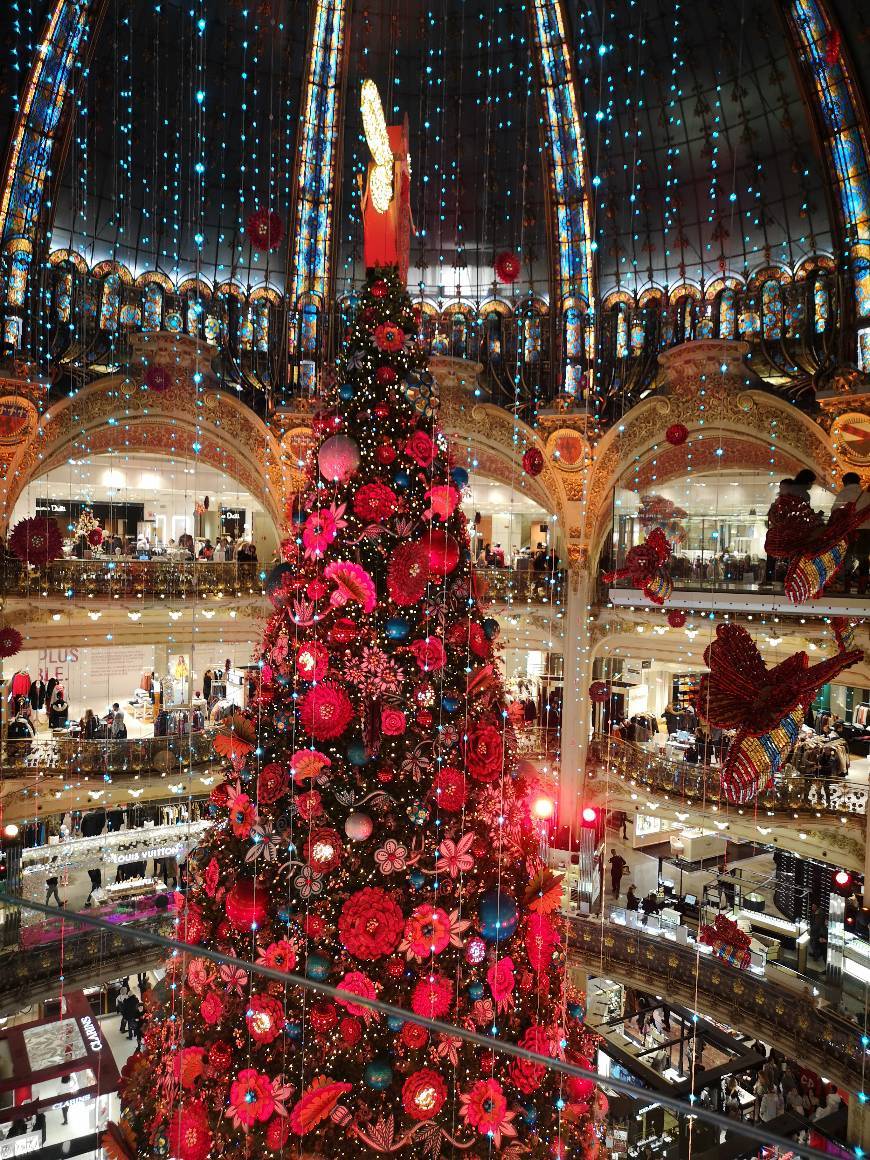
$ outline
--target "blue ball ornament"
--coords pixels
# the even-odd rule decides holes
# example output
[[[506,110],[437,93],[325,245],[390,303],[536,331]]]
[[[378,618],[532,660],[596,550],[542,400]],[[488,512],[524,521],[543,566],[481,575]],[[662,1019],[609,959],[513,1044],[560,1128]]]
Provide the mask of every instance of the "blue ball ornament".
[[[285,908],[278,909],[277,915],[279,922],[286,924],[290,922],[291,918],[291,913],[289,909]]]
[[[479,910],[480,931],[483,938],[489,941],[504,940],[513,935],[517,927],[519,918],[518,909],[515,901],[505,894],[494,889],[487,892],[481,900]]]
[[[410,624],[406,619],[399,617],[392,617],[386,621],[386,632],[388,639],[396,641],[403,641],[409,636],[411,628]]]
[[[286,1023],[286,1032],[289,1038],[295,1040],[301,1038],[303,1029],[301,1023],[291,1022]]]
[[[477,1000],[483,997],[484,993],[484,987],[482,983],[476,981],[469,984],[468,989],[469,997],[473,1000]]]
[[[349,745],[347,749],[347,758],[352,765],[360,767],[366,765],[369,759],[369,756],[363,743],[361,742],[354,742]]]
[[[442,707],[446,713],[455,713],[459,706],[459,702],[455,697],[444,696],[441,701]]]
[[[317,954],[310,954],[307,956],[305,970],[306,976],[316,981],[322,981],[326,980],[329,974],[331,964],[329,960],[322,956]]]
[[[573,1002],[568,1004],[568,1013],[570,1017],[579,1021],[583,1021],[585,1018],[585,1008],[583,1004],[578,1002]]]
[[[343,383],[339,389],[339,397],[344,401],[349,401],[353,399],[355,395],[355,389],[352,383]]]
[[[396,1032],[400,1032],[405,1022],[400,1016],[389,1016],[387,1022],[389,1030]]]
[[[537,1109],[532,1105],[522,1107],[522,1114],[523,1118],[528,1125],[532,1126],[536,1123],[538,1116]]]
[[[500,626],[497,620],[491,617],[488,617],[484,619],[482,627],[488,640],[492,641],[500,634]]]
[[[451,477],[455,485],[460,489],[464,488],[468,484],[469,478],[468,472],[465,468],[456,466],[451,471]]]
[[[410,884],[416,889],[421,888],[425,882],[425,876],[418,870],[412,870],[409,875]]]
[[[367,1066],[364,1073],[364,1082],[371,1088],[377,1091],[383,1090],[391,1085],[393,1077],[393,1069],[387,1061],[382,1059],[374,1061]]]
[[[403,489],[408,487],[410,484],[410,475],[405,471],[403,470],[398,472],[394,476],[394,484],[398,487]]]

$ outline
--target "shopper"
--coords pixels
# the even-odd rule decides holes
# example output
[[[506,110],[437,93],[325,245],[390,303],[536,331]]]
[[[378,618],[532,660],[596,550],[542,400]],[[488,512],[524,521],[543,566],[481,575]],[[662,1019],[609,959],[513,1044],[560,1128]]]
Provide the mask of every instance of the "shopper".
[[[626,870],[628,865],[625,859],[612,848],[609,860],[612,894],[616,900],[619,896],[621,879]]]
[[[114,715],[110,735],[113,740],[125,740],[128,736],[124,718],[124,713],[119,710]]]
[[[120,1015],[120,1033],[123,1034],[128,1031],[125,1005],[127,1001],[131,996],[131,992],[126,978],[123,982],[116,998],[116,1010]]]
[[[92,709],[88,708],[79,722],[81,740],[91,741],[95,738],[100,726],[98,721]]]
[[[52,875],[46,878],[46,888],[45,905],[48,905],[50,898],[53,896],[58,907],[63,907],[63,902],[59,894],[58,889],[59,880],[56,875]]]
[[[85,907],[90,907],[93,894],[102,887],[102,873],[100,867],[88,869],[88,874],[90,882],[90,889],[85,902]]]
[[[640,901],[636,893],[636,888],[635,884],[630,884],[626,897],[626,909],[629,911],[633,911],[637,912],[639,909]]]

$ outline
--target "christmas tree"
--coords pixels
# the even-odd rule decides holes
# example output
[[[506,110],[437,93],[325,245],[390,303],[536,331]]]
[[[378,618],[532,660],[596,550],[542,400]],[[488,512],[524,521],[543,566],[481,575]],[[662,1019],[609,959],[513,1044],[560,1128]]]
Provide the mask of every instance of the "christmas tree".
[[[182,940],[340,987],[348,999],[340,1001],[188,953],[171,959],[164,999],[151,1005],[142,1050],[124,1073],[123,1115],[110,1140],[115,1153],[197,1160],[226,1154],[343,1157],[387,1153],[408,1157],[597,1157],[606,1099],[591,1083],[372,1011],[354,1000],[364,995],[588,1067],[595,1040],[582,1023],[582,1003],[566,988],[566,934],[556,913],[562,888],[541,857],[541,837],[530,816],[535,774],[519,775],[493,647],[499,626],[482,611],[483,587],[474,574],[460,501],[468,473],[451,462],[435,423],[436,399],[424,352],[414,339],[419,321],[395,269],[370,271],[324,410],[316,417],[320,443],[311,458],[308,488],[294,505],[283,559],[268,583],[274,608],[261,641],[258,689],[251,708],[225,725],[215,744],[226,765],[225,781],[212,792],[216,820],[191,861],[191,887],[178,921]]]

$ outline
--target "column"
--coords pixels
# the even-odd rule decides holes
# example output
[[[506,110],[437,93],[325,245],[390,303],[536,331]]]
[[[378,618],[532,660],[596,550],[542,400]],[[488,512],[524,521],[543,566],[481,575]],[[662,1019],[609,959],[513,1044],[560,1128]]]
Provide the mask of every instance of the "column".
[[[575,827],[584,789],[586,756],[588,746],[590,722],[590,706],[588,691],[591,678],[590,598],[591,580],[588,568],[569,569],[564,639],[563,708],[561,742],[561,758],[558,824]]]

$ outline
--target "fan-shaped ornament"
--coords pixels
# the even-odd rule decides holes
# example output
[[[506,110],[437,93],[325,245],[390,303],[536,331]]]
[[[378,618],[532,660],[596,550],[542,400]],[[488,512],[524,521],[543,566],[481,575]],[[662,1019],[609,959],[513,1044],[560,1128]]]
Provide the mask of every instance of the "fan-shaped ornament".
[[[248,238],[254,247],[260,250],[274,250],[280,243],[284,235],[284,227],[282,218],[275,210],[271,211],[264,207],[256,211],[249,216],[246,224],[246,231]]]
[[[173,382],[173,376],[167,368],[155,364],[149,367],[145,374],[144,381],[145,385],[149,391],[156,393],[164,393],[172,388]]]
[[[669,426],[666,431],[665,436],[667,442],[673,446],[680,446],[686,443],[689,435],[688,427],[681,423],[676,423]]]
[[[8,546],[15,556],[26,563],[34,565],[44,565],[58,557],[62,550],[62,537],[55,520],[45,517],[30,517],[18,522],[9,537]]]
[[[20,632],[12,626],[0,627],[0,658],[8,658],[17,654],[20,650],[23,642],[23,638]]]
[[[521,261],[519,255],[512,251],[503,251],[497,255],[494,265],[495,273],[498,281],[505,284],[513,284],[518,278],[521,271]]]
[[[540,475],[543,470],[544,464],[544,456],[538,447],[530,447],[524,453],[522,459],[523,470],[529,475],[533,477]]]

